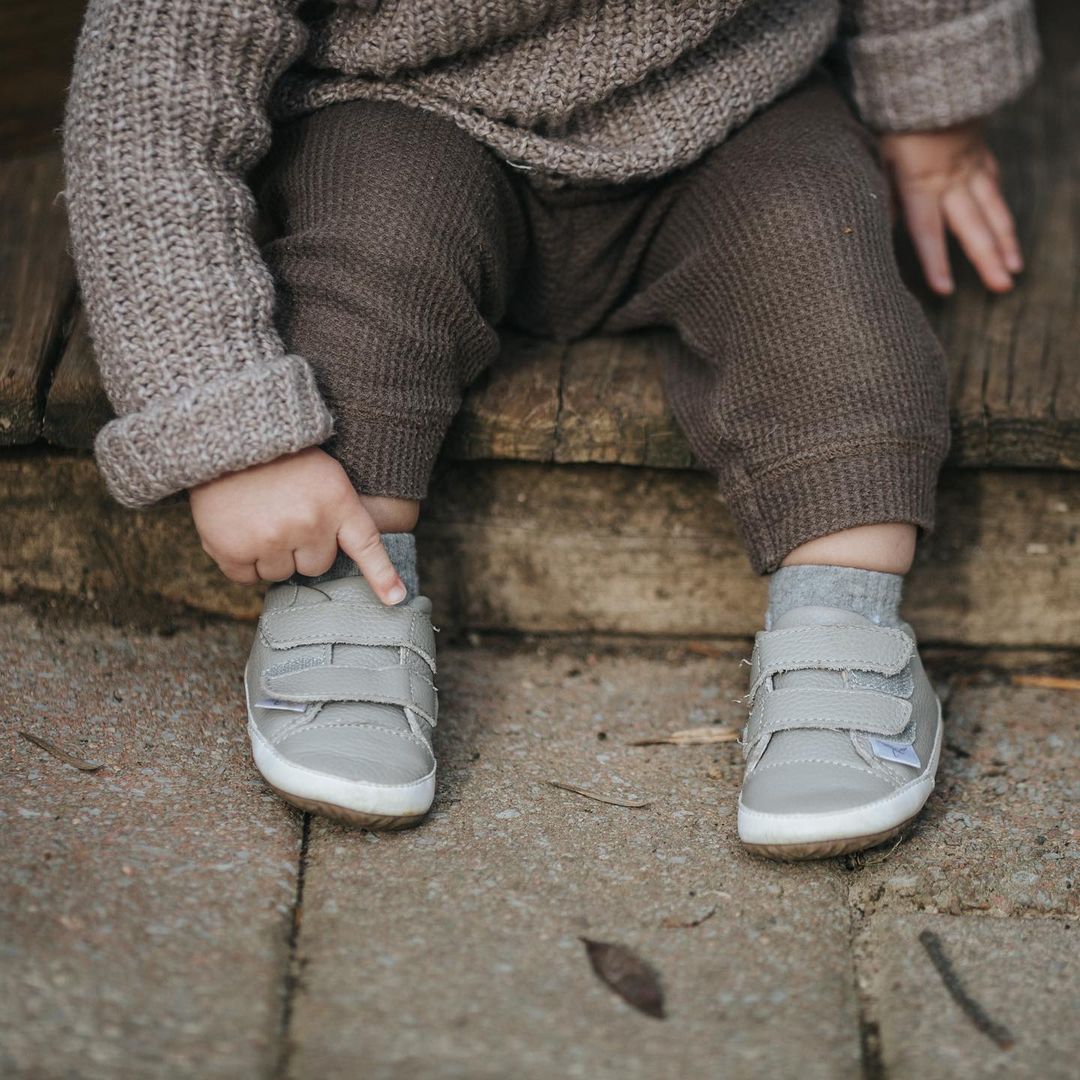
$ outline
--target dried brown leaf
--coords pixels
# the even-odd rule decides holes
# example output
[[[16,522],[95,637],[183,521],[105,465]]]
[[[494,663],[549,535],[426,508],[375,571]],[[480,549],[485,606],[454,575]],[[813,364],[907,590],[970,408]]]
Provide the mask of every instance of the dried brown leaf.
[[[1080,691],[1080,679],[1042,675],[1013,674],[1010,679],[1012,685],[1025,687],[1073,691]]]
[[[626,799],[594,792],[577,786],[559,781],[550,780],[546,782],[554,788],[576,794],[582,797],[607,804],[630,808],[646,808],[652,803],[647,800],[638,800]]]
[[[45,739],[22,730],[18,730],[19,736],[62,761],[84,772],[95,772],[103,768],[103,763],[97,763],[91,762],[70,753]]]
[[[733,742],[739,739],[739,729],[728,726],[712,725],[712,726],[688,729],[648,737],[631,741],[630,745],[637,746],[664,745],[703,745]]]
[[[664,996],[658,973],[646,962],[625,946],[581,938],[593,969],[599,979],[634,1008],[648,1016],[659,1019],[665,1019]]]

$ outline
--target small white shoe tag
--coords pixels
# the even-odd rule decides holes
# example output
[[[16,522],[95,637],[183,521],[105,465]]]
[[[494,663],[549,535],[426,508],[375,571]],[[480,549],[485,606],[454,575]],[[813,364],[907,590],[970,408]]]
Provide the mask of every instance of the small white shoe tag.
[[[307,704],[298,702],[289,702],[271,698],[267,698],[256,702],[255,706],[260,708],[296,712],[304,712],[307,708]]]
[[[920,760],[912,745],[899,743],[872,737],[870,737],[870,745],[875,755],[881,759],[917,768],[921,766]]]

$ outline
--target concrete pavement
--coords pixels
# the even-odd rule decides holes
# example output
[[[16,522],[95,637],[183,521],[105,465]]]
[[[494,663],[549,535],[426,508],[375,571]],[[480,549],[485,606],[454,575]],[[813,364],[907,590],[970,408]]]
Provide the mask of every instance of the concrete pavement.
[[[741,722],[744,643],[617,645],[561,639],[445,644],[440,657],[442,786],[431,821],[411,833],[372,835],[302,818],[267,794],[247,761],[239,678],[251,627],[191,621],[162,634],[10,605],[0,608],[0,708],[6,764],[0,783],[4,847],[0,1068],[10,1076],[462,1077],[1071,1076],[1077,1052],[1076,810],[1078,693],[1011,686],[1009,668],[1076,672],[1079,657],[929,653],[928,664],[947,700],[948,735],[939,788],[911,839],[893,851],[787,867],[750,858],[735,844],[733,803],[741,770],[737,745],[633,747],[634,739],[687,727]],[[623,944],[652,965],[665,989],[666,1020],[641,1015],[603,985],[590,967],[581,938]],[[82,773],[19,737],[21,728],[104,768]],[[650,804],[642,809],[604,804],[550,786],[552,780]],[[922,937],[929,930],[952,975],[944,977]]]

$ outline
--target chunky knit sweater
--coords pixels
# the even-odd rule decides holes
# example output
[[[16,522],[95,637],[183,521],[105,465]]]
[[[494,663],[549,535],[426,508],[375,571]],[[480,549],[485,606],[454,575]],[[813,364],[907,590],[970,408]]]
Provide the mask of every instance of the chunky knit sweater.
[[[618,182],[661,176],[688,164],[805,76],[835,42],[848,65],[853,99],[866,122],[883,131],[940,127],[986,113],[1023,90],[1038,64],[1038,47],[1029,0],[845,0],[776,0],[350,0],[303,4],[288,0],[90,0],[76,59],[65,130],[67,192],[75,257],[105,388],[119,416],[98,434],[98,461],[113,495],[130,506],[146,505],[176,491],[326,440],[333,425],[304,358],[286,353],[273,321],[273,286],[252,235],[253,199],[244,178],[269,145],[271,121],[358,97],[398,101],[444,114],[539,184]]]

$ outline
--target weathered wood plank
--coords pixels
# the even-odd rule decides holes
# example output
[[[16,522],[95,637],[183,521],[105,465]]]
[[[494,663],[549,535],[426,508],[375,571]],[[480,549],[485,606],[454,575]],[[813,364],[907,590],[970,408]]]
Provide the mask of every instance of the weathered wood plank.
[[[965,259],[955,255],[959,290],[949,303],[932,302],[921,289],[949,357],[954,441],[952,459],[956,464],[1080,468],[1080,184],[1080,145],[1073,105],[1080,91],[1080,8],[1063,0],[1040,4],[1041,28],[1047,64],[1034,90],[1020,102],[1003,111],[990,125],[990,136],[1003,166],[1003,182],[1016,215],[1028,268],[1012,293],[994,298],[981,287]]]
[[[16,153],[44,147],[54,142],[61,121],[77,33],[86,0],[4,0],[0,7],[0,103],[0,154]]]
[[[683,468],[693,465],[693,457],[683,435],[671,415],[663,389],[663,369],[681,346],[673,333],[644,333],[623,337],[598,337],[579,342],[570,347],[564,371],[554,460],[561,462],[589,462]]]
[[[62,447],[81,449],[90,447],[98,430],[112,417],[113,413],[102,387],[90,342],[85,312],[80,308],[48,393],[42,425],[42,434],[48,442]]]
[[[423,577],[445,624],[501,630],[746,636],[759,629],[765,603],[765,580],[752,575],[732,521],[707,475],[683,471],[587,465],[568,467],[491,462],[447,469],[436,497],[427,504],[420,531]],[[1080,596],[1080,476],[1074,473],[1019,470],[948,470],[942,479],[938,531],[923,543],[907,589],[906,610],[925,640],[977,644],[1080,646],[1075,597]]]
[[[32,442],[40,435],[45,383],[56,357],[70,311],[74,288],[73,269],[67,252],[65,219],[57,197],[63,186],[58,154],[50,152],[27,158],[0,162],[0,445]]]
[[[440,626],[508,631],[747,636],[758,630],[765,603],[765,582],[751,573],[730,517],[708,475],[689,471],[618,466],[477,462],[448,464],[425,509],[419,529],[422,579],[435,604]],[[1029,470],[949,470],[942,485],[939,531],[924,544],[908,588],[906,610],[926,641],[1017,646],[1080,646],[1075,598],[1080,595],[1080,474]],[[126,617],[164,601],[218,614],[252,618],[260,611],[259,593],[225,582],[200,547],[185,503],[177,500],[150,511],[131,513],[109,499],[91,462],[85,456],[43,453],[0,458],[0,596],[31,590],[82,597]]]
[[[471,387],[446,439],[445,454],[451,458],[474,459],[550,460],[554,453],[560,374],[565,348],[546,341],[508,335],[499,362]],[[43,424],[44,439],[55,445],[73,449],[89,449],[99,428],[114,415],[101,385],[84,313],[81,308],[48,395]]]
[[[556,421],[559,405],[559,385],[565,347],[549,342],[517,335],[505,335],[501,354],[494,366],[472,386],[448,435],[446,450],[447,456],[466,459],[495,458],[545,461],[551,459],[555,451]]]

